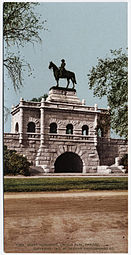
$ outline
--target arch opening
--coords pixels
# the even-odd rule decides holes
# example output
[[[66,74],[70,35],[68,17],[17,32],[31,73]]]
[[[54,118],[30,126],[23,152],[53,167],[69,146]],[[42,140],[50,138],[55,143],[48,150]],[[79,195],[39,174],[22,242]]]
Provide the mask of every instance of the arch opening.
[[[97,129],[97,136],[100,137],[104,137],[104,132],[103,128],[99,127]]]
[[[56,159],[54,166],[55,166],[55,172],[58,173],[82,173],[83,167],[83,163],[81,159],[76,153],[70,152],[66,152],[62,154]]]
[[[27,132],[34,133],[35,133],[35,123],[33,122],[29,122],[27,126]]]
[[[15,132],[18,133],[19,131],[19,126],[18,121],[15,126]]]
[[[50,126],[50,133],[57,133],[57,124],[55,123],[51,123]]]
[[[66,127],[66,134],[73,134],[73,125],[72,124],[68,124]]]
[[[83,125],[85,126],[82,126],[82,135],[88,135],[89,131],[89,127],[87,125]]]

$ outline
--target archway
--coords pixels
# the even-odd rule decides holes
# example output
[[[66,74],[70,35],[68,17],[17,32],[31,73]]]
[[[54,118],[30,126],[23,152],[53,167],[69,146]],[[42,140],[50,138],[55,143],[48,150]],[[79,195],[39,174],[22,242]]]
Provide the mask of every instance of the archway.
[[[97,136],[100,137],[104,137],[104,132],[103,128],[99,127],[97,129]]]
[[[27,132],[34,133],[35,133],[35,123],[33,122],[29,122],[27,126]]]
[[[18,121],[15,126],[15,132],[18,133],[19,131],[19,126]]]
[[[50,126],[50,133],[57,133],[57,124],[55,123],[51,123]]]
[[[76,153],[70,152],[66,152],[62,154],[56,159],[54,166],[55,164],[55,172],[58,173],[81,173],[83,169],[83,164],[81,159]]]
[[[66,127],[66,134],[73,134],[73,125],[72,124],[68,124]]]
[[[83,125],[82,128],[82,135],[88,135],[89,131],[89,127],[87,125]]]

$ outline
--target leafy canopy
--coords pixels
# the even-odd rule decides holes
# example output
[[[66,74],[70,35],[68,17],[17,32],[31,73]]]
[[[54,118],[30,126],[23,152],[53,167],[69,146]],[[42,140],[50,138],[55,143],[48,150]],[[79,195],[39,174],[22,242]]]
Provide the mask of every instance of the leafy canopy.
[[[37,98],[32,98],[31,101],[37,102],[41,102],[41,101],[43,97],[45,101],[48,96],[48,94],[44,94],[44,95]]]
[[[29,43],[40,42],[41,40],[39,33],[40,30],[45,29],[43,24],[47,21],[46,20],[41,22],[40,19],[41,19],[40,15],[36,14],[35,12],[35,8],[38,4],[39,3],[21,2],[4,2],[3,21],[3,33],[5,53],[4,60],[4,66],[7,68],[10,79],[11,78],[15,90],[19,88],[22,85],[23,77],[22,73],[25,66],[29,68],[29,72],[30,70],[30,66],[28,63],[24,62],[24,58],[23,60],[20,55],[20,51],[19,50],[16,54],[16,50],[15,48],[15,53],[12,52],[12,47],[14,48],[15,47],[19,48],[20,46],[24,47],[25,43]]]
[[[124,136],[126,139],[128,135],[128,59],[127,52],[123,52],[122,49],[118,49],[120,50],[112,50],[110,51],[111,55],[110,56],[105,58],[105,59],[98,58],[98,62],[95,68],[93,66],[88,75],[89,79],[89,88],[93,90],[94,96],[98,96],[100,98],[104,97],[102,96],[107,96],[108,104],[110,108],[111,118],[111,126],[114,131],[121,136]]]

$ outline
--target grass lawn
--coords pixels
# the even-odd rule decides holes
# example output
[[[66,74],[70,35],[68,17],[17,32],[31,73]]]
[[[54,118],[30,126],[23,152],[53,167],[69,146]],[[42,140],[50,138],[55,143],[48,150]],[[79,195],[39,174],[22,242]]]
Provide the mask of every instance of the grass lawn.
[[[48,178],[27,178],[29,179],[23,178],[10,178],[4,179],[4,191],[7,192],[25,192],[50,191],[58,191],[79,190],[127,190],[128,188],[128,177],[112,177],[108,178],[108,177],[97,178],[89,177],[91,178],[86,178],[78,177],[80,178],[75,177],[61,178],[54,178],[50,177]]]

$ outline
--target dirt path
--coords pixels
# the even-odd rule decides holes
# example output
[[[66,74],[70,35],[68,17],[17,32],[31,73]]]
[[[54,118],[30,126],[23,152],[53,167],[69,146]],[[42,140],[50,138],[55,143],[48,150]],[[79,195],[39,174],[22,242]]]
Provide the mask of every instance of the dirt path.
[[[92,191],[90,192],[65,192],[47,193],[43,192],[37,193],[5,193],[4,211],[5,211],[4,223],[5,231],[4,230],[5,238],[5,252],[24,253],[32,252],[37,253],[127,253],[127,239],[128,241],[127,230],[128,223],[127,206],[128,202],[127,191]]]
[[[127,195],[128,193],[128,191],[94,191],[80,191],[82,192],[74,191],[68,191],[66,192],[22,192],[24,193],[19,192],[15,193],[11,192],[12,193],[5,192],[4,197],[4,199],[10,199],[23,198],[27,199],[32,198],[53,198],[66,197],[64,198],[73,197],[82,197],[99,196],[103,196],[101,197],[108,196],[120,196]]]

